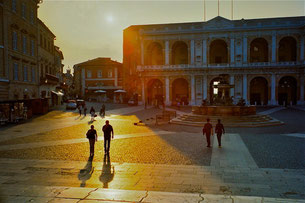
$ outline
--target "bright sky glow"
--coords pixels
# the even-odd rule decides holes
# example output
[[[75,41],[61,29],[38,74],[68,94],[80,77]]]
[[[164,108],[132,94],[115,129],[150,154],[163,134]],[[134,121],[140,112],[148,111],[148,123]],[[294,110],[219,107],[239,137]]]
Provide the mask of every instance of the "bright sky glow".
[[[122,62],[123,30],[131,25],[144,24],[153,24],[203,21],[203,1],[179,0],[181,1],[167,0],[142,0],[135,1],[123,0],[119,1],[113,0],[109,1],[101,0],[44,0],[39,9],[39,17],[53,32],[56,36],[55,44],[59,46],[63,52],[65,58],[64,63],[66,69],[69,65],[72,68],[74,64],[98,57],[110,57],[115,60]],[[246,18],[245,19],[274,17],[299,16],[304,15],[305,5],[304,0],[271,0],[267,1],[249,0],[234,1],[234,19]],[[217,0],[206,0],[206,16],[207,20],[211,19],[217,15]],[[227,0],[220,0],[220,15],[229,19],[231,18],[231,1]]]

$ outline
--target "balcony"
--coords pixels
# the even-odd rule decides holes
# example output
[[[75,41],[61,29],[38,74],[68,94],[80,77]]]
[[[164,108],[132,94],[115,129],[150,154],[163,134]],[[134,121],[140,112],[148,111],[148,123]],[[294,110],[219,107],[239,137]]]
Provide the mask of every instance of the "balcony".
[[[123,89],[123,87],[121,86],[88,86],[87,89],[90,90],[102,90],[100,89],[104,90],[119,89]]]
[[[305,62],[288,61],[286,62],[274,62],[276,63],[270,62],[249,62],[245,64],[240,65],[227,63],[213,64],[190,64],[170,65],[139,65],[137,66],[137,70],[138,72],[147,71],[158,71],[162,70],[166,71],[184,70],[191,69],[207,69],[207,68],[211,69],[236,68],[245,68],[250,67],[248,68],[259,67],[282,67],[291,66],[304,65],[305,63]]]
[[[51,85],[55,85],[59,84],[59,78],[54,75],[48,74],[46,74],[45,77],[41,77],[40,80],[40,85],[47,85],[47,84]]]

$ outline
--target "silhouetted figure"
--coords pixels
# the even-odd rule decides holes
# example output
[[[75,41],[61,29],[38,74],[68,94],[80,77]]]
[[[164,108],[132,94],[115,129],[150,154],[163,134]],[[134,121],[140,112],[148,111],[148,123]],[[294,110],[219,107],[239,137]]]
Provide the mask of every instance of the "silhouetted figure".
[[[85,104],[84,104],[83,108],[84,112],[84,116],[86,116],[87,108]]]
[[[97,133],[95,129],[94,130],[94,125],[91,125],[91,130],[90,128],[86,134],[87,137],[89,141],[90,147],[90,157],[93,157],[94,155],[94,147],[95,143],[97,140]]]
[[[93,171],[94,173],[94,168],[92,166],[92,158],[94,158],[90,156],[85,167],[79,171],[78,178],[81,182],[82,181],[80,185],[80,187],[85,187],[86,185],[86,181],[90,179],[92,175]]]
[[[103,117],[105,117],[105,105],[103,103],[100,111],[100,115]]]
[[[210,120],[211,119],[207,118],[207,122],[204,126],[203,131],[203,136],[205,133],[207,142],[207,147],[211,148],[209,147],[211,147],[210,138],[212,134],[213,136],[213,128],[210,122]]]
[[[105,154],[104,156],[104,160],[103,165],[102,172],[99,178],[100,180],[103,184],[103,188],[108,188],[108,183],[112,181],[114,177],[115,172],[114,167],[115,166],[111,166],[111,164],[109,154]]]
[[[91,118],[92,123],[94,120],[95,114],[95,110],[92,106],[90,110]]]
[[[220,149],[221,147],[221,137],[223,133],[224,135],[225,131],[223,124],[222,124],[220,119],[218,119],[218,123],[216,125],[215,130],[215,134],[216,132],[218,143]]]
[[[112,126],[110,125],[108,120],[106,120],[105,124],[102,129],[104,133],[104,148],[105,154],[109,154],[110,148],[110,146],[111,136],[113,140],[114,137],[114,134]],[[112,137],[111,135],[112,133]]]
[[[81,117],[81,106],[80,105],[78,106],[79,114]]]

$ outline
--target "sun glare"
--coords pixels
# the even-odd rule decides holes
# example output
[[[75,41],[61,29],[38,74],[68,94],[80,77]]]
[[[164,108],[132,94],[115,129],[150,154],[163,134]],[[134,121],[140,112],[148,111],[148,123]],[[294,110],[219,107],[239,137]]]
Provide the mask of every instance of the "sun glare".
[[[112,23],[113,21],[113,17],[110,15],[106,17],[106,21],[109,23]]]

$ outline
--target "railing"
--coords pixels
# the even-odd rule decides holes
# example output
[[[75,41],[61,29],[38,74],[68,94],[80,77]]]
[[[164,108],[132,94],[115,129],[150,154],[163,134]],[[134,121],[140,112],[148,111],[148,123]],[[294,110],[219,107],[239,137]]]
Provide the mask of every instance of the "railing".
[[[303,62],[289,61],[285,61],[287,62],[274,62],[276,63],[270,62],[251,62],[244,64],[232,64],[228,63],[212,64],[189,64],[169,65],[138,65],[137,68],[138,71],[151,70],[177,70],[181,69],[200,68],[215,68],[215,69],[219,68],[223,68],[248,67],[265,67],[286,66],[292,66],[305,64],[305,61]]]

